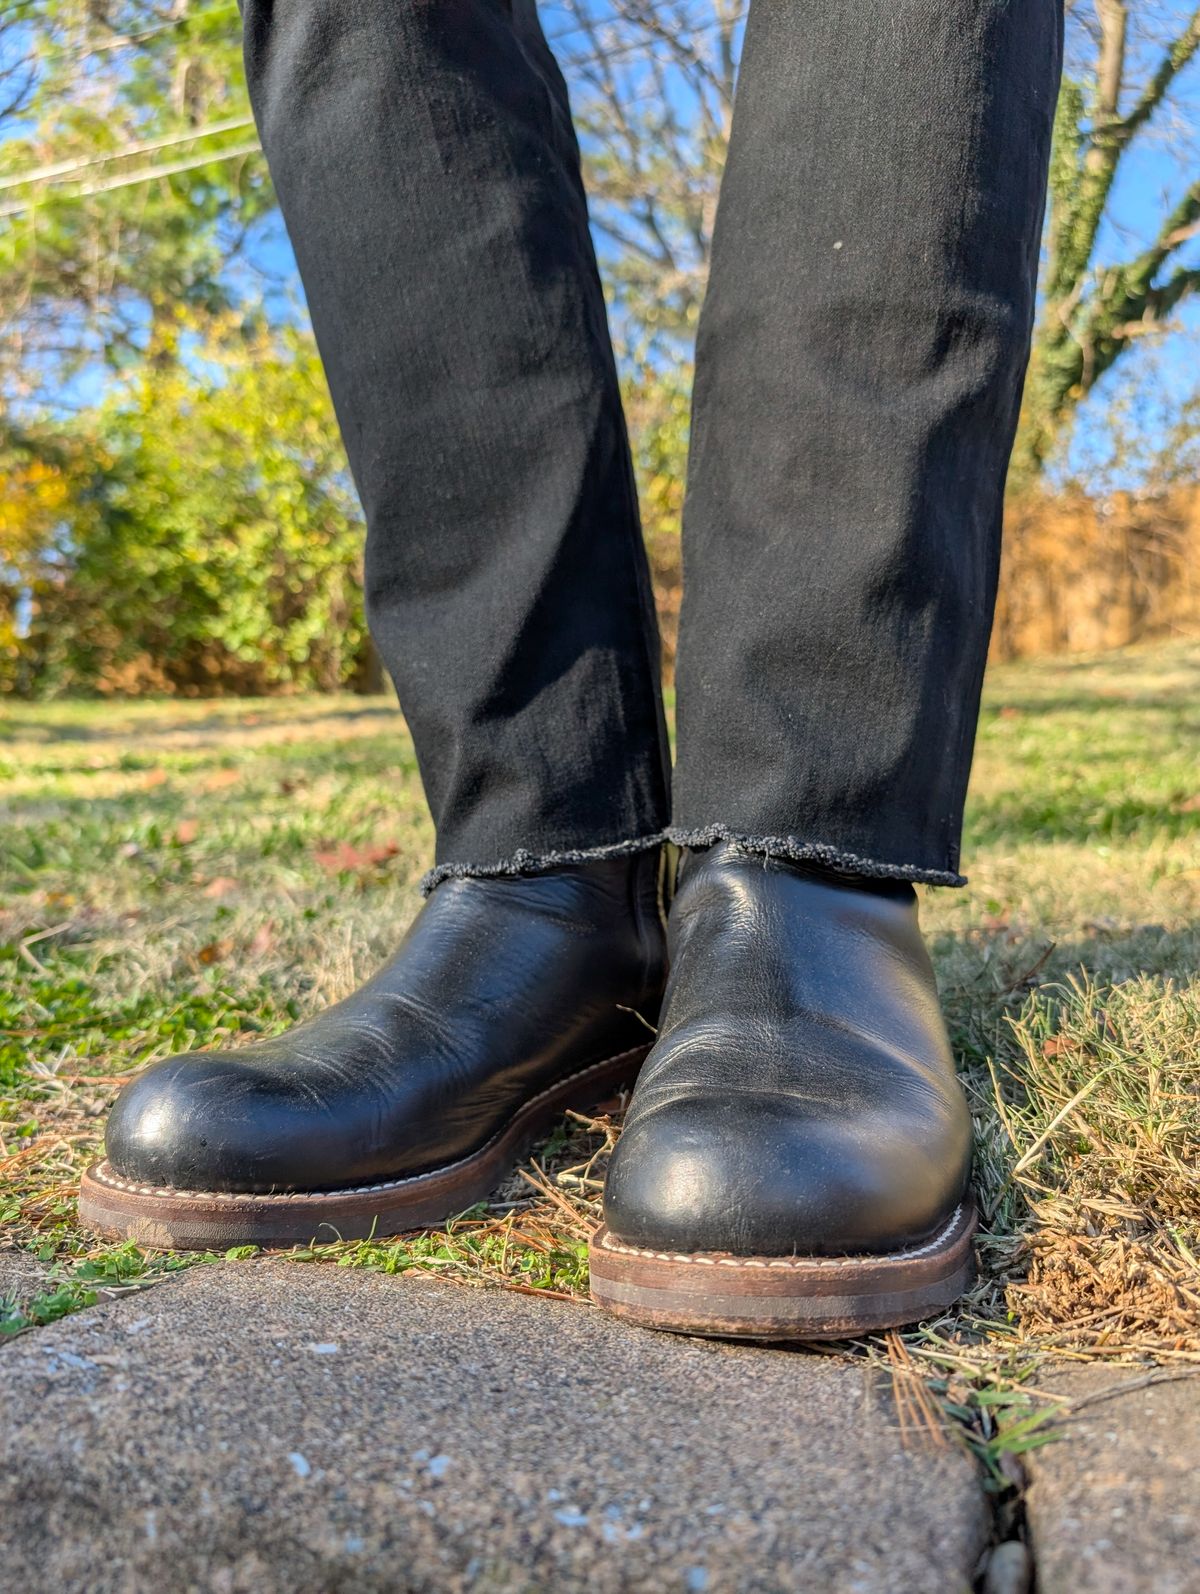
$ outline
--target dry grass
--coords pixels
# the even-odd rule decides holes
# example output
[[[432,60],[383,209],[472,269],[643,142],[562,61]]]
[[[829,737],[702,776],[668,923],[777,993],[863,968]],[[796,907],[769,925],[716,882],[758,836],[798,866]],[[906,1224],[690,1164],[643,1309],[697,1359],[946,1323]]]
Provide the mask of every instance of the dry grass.
[[[1020,1227],[1028,1260],[1026,1275],[1008,1289],[1008,1302],[1026,1335],[1041,1345],[1088,1356],[1124,1355],[1200,1361],[1200,982],[1180,988],[1172,981],[1141,977],[1104,989],[1073,979],[1058,994],[1030,1000],[1013,1026],[1021,1056],[996,1079],[996,1106],[1016,1156],[1009,1175],[1024,1197],[1026,1216]]]

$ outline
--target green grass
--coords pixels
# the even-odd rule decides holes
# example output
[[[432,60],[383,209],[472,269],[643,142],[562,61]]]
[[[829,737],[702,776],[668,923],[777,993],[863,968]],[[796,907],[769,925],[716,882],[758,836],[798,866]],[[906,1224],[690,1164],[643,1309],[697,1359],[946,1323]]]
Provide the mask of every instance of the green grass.
[[[989,680],[967,826],[968,890],[924,892],[923,915],[978,1128],[984,1278],[965,1308],[908,1343],[939,1377],[974,1344],[1061,1348],[1074,1355],[1200,1359],[1200,732],[1200,643],[1178,643],[1114,655],[1000,667]],[[80,1168],[95,1151],[116,1081],[173,1050],[274,1032],[347,991],[389,951],[420,903],[415,887],[433,846],[410,742],[397,713],[382,700],[311,698],[263,701],[6,705],[0,716],[0,1217],[13,1243],[36,1249],[53,1271],[44,1295],[0,1313],[0,1329],[46,1320],[94,1295],[151,1283],[182,1260],[96,1246],[75,1228],[73,1192]],[[408,1270],[570,1296],[586,1292],[586,1242],[613,1127],[605,1120],[559,1133],[530,1172],[539,1189],[517,1178],[494,1204],[438,1234],[296,1253],[297,1259]]]

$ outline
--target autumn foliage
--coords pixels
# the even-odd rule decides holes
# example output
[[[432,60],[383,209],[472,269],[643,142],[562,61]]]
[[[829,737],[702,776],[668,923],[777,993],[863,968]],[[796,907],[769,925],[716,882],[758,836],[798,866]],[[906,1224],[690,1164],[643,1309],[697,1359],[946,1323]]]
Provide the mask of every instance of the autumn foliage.
[[[95,410],[36,439],[36,449],[12,446],[0,480],[0,687],[28,694],[71,692],[255,693],[352,685],[366,665],[361,579],[362,529],[315,349],[303,334],[221,328],[198,341],[182,326],[179,337],[190,342],[189,357],[150,362]]]

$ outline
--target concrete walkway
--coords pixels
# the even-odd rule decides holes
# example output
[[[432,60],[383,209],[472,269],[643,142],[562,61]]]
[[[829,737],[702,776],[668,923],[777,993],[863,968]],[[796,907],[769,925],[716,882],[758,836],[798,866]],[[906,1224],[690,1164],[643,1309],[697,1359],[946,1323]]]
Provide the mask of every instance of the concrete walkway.
[[[986,1541],[989,1520],[969,1461],[955,1450],[904,1449],[884,1389],[857,1367],[810,1355],[734,1348],[628,1330],[592,1311],[501,1292],[471,1291],[430,1281],[276,1262],[199,1268],[157,1288],[23,1336],[0,1352],[5,1399],[0,1410],[0,1509],[8,1586],[29,1590],[284,1591],[369,1590],[825,1591],[962,1594]]]
[[[1197,1594],[1200,1589],[1200,1520],[1197,1509],[1200,1468],[1200,1372],[1098,1366],[1066,1370],[1038,1379],[1040,1385],[1072,1402],[1061,1428],[1062,1440],[1038,1451],[1030,1469],[1032,1484],[1027,1496],[1028,1523],[1038,1571],[1038,1594]]]
[[[991,1531],[990,1506],[965,1452],[901,1437],[887,1381],[836,1357],[669,1338],[626,1328],[593,1311],[518,1295],[278,1261],[200,1267],[166,1283],[26,1334],[0,1349],[0,1529],[4,1586],[31,1592],[293,1594],[380,1590],[646,1594],[967,1594],[974,1586]],[[1085,1409],[1078,1439],[1040,1452],[1029,1502],[1042,1594],[1200,1589],[1200,1571],[1186,1525],[1188,1471],[1200,1462],[1195,1385],[1145,1390],[1135,1416],[1143,1448],[1112,1446],[1127,1398]],[[1185,1459],[1168,1416],[1185,1391],[1191,1403]],[[1176,1581],[1151,1571],[1156,1547],[1178,1567]],[[1155,1439],[1144,1422],[1149,1397],[1165,1423]],[[1155,1528],[1156,1511],[1178,1523],[1173,1535]]]

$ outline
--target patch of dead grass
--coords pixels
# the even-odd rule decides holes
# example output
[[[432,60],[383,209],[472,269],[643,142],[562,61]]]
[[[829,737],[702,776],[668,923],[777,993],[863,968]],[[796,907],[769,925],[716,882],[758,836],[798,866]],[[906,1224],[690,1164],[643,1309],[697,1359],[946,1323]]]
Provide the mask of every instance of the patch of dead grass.
[[[1024,1254],[1024,1270],[1006,1288],[1007,1305],[1025,1338],[1054,1351],[1113,1358],[1200,1359],[1200,986],[1142,976],[1101,989],[1083,976],[1030,996],[1011,1024],[1017,1052],[993,1068],[997,1114],[1009,1143],[1008,1170],[996,1201],[1012,1186],[1022,1198],[1011,1228]]]

